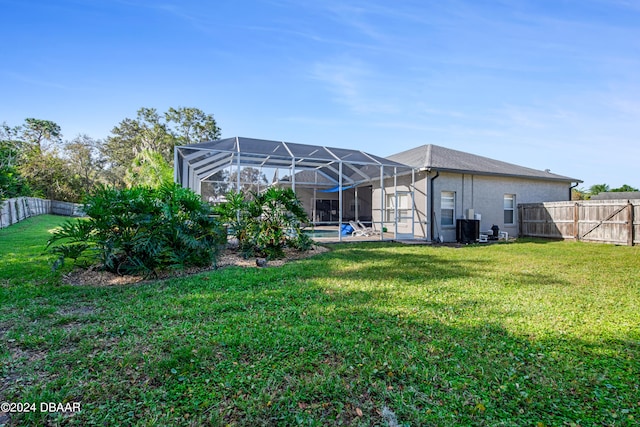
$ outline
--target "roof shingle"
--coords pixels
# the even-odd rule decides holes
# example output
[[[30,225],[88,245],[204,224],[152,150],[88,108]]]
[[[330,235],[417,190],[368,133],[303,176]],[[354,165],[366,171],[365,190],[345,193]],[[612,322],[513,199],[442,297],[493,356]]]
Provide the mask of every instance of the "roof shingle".
[[[542,171],[513,164],[432,144],[428,144],[389,156],[387,159],[421,169],[487,175],[519,177],[532,178],[546,180],[574,182],[582,182],[581,180],[556,174],[549,171]]]

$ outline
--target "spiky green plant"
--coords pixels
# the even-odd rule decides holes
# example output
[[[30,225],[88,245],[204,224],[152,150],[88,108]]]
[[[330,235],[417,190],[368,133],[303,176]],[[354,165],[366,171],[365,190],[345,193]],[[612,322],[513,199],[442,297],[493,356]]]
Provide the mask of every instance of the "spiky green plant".
[[[248,195],[242,192],[230,192],[227,196],[227,202],[216,207],[216,211],[225,222],[232,228],[234,236],[238,239],[240,249],[245,256],[261,255],[272,259],[284,256],[284,248],[288,246],[301,250],[308,250],[312,244],[311,239],[301,231],[309,220],[300,201],[292,190],[272,187],[261,193],[254,192]]]
[[[88,218],[68,222],[55,232],[47,245],[52,252],[60,255],[59,264],[66,258],[76,259],[83,255],[100,263],[104,269],[121,274],[142,273],[149,276],[159,269],[170,268],[184,268],[190,266],[203,266],[215,264],[220,245],[226,241],[226,236],[217,220],[212,216],[209,205],[202,202],[199,195],[172,183],[163,185],[156,189],[145,187],[136,187],[121,189],[102,187],[86,199],[85,211]]]

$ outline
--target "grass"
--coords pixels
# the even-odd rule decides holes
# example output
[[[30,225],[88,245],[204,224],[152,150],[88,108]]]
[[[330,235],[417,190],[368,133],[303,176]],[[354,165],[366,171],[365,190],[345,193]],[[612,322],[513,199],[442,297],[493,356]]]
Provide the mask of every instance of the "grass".
[[[63,219],[44,215],[0,231],[0,343],[1,377],[0,402],[81,402],[81,411],[73,414],[12,414],[8,425],[229,425],[246,426],[395,425],[426,426],[628,426],[640,424],[640,276],[637,271],[640,248],[524,239],[517,243],[454,248],[371,243],[336,245],[331,252],[276,268],[258,269],[229,268],[185,278],[119,287],[74,287],[62,285],[42,251],[49,230]]]

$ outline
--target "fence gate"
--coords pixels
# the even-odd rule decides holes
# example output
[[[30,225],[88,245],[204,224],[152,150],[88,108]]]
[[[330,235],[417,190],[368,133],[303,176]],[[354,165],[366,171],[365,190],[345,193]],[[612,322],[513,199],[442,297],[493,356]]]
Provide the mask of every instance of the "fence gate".
[[[633,232],[630,226],[632,223],[633,206],[627,202],[614,202],[606,200],[601,201],[597,200],[587,204],[583,203],[579,204],[578,234],[577,239],[586,241],[603,242],[625,245],[632,243]]]
[[[520,235],[532,237],[558,238],[626,245],[640,244],[640,200],[589,200],[587,201],[536,203],[519,205]]]

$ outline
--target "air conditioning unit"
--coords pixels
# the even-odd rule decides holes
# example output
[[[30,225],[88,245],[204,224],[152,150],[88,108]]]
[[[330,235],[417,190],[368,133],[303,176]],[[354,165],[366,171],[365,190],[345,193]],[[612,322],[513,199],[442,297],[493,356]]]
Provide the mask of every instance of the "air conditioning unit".
[[[457,242],[462,243],[473,243],[477,241],[480,237],[480,221],[476,220],[462,219],[458,219],[456,223],[456,238]]]

